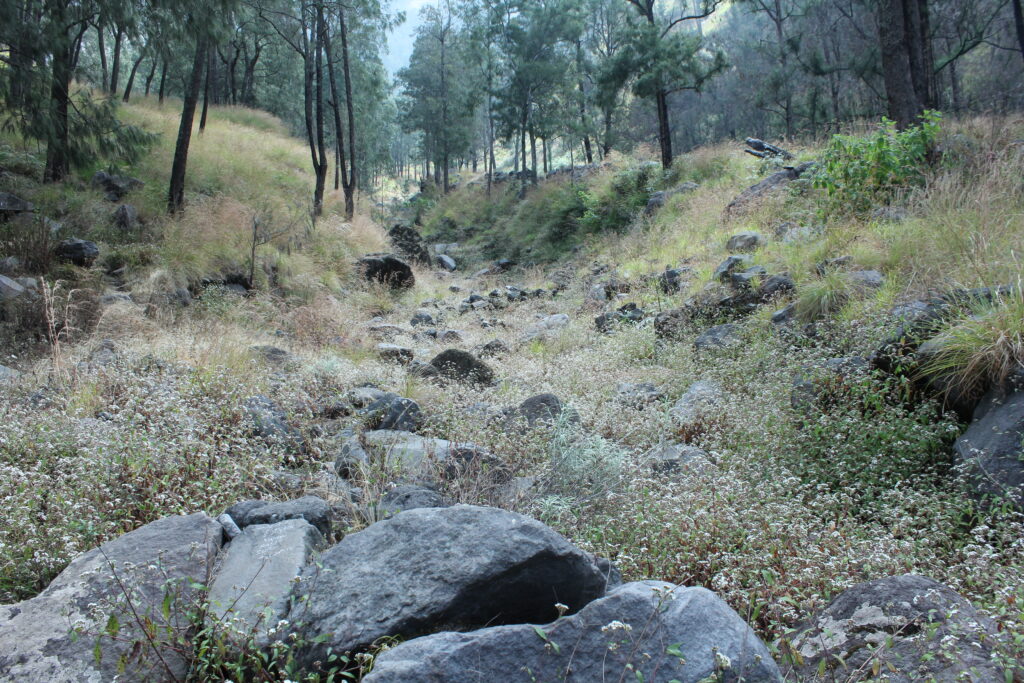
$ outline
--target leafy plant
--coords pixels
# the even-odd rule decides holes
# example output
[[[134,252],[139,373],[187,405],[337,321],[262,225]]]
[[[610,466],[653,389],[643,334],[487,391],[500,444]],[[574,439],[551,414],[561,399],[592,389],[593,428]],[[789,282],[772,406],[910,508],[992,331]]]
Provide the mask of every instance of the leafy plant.
[[[897,131],[895,122],[885,118],[874,133],[866,137],[835,135],[822,156],[814,176],[813,185],[826,191],[826,199],[822,210],[827,214],[864,213],[877,204],[887,204],[905,189],[922,183],[940,128],[941,114],[928,110],[921,116],[921,124]]]

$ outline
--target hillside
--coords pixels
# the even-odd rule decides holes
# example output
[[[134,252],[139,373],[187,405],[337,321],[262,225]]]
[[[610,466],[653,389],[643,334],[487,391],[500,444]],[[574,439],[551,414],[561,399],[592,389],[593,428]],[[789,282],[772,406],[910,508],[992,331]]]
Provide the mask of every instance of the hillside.
[[[1024,356],[1020,253],[1024,253],[1024,123],[1018,118],[968,118],[942,122],[932,142],[937,154],[915,159],[885,174],[845,175],[863,149],[814,142],[792,147],[792,162],[757,161],[732,141],[681,155],[666,173],[643,156],[618,155],[581,173],[558,173],[532,187],[466,181],[446,197],[430,191],[397,208],[394,219],[453,257],[456,270],[415,262],[362,209],[352,222],[342,221],[340,197],[329,193],[324,218],[308,222],[308,149],[268,114],[216,106],[191,152],[189,209],[179,218],[162,214],[177,112],[146,100],[123,107],[121,117],[161,136],[136,164],[115,170],[145,183],[112,203],[90,181],[102,162],[62,184],[40,184],[36,149],[9,136],[0,149],[0,188],[35,205],[3,223],[7,276],[36,278],[37,290],[5,301],[5,386],[0,392],[0,503],[7,514],[0,535],[0,603],[33,598],[81,552],[168,516],[229,511],[240,526],[254,508],[229,507],[246,500],[327,502],[309,521],[330,541],[388,577],[435,558],[431,549],[482,558],[505,533],[523,548],[551,531],[538,522],[477,521],[505,531],[464,538],[450,515],[471,514],[452,502],[499,508],[539,520],[567,538],[573,551],[610,559],[626,581],[653,580],[710,589],[750,625],[789,680],[862,680],[894,666],[906,680],[1020,677],[1024,560],[1019,493],[1010,475],[986,489],[954,446],[987,391],[1011,392]],[[834,597],[858,583],[921,574],[949,587],[929,622],[940,643],[910,664],[905,646],[922,627],[881,625],[845,668],[833,655],[807,654],[807,629]],[[164,634],[171,650],[189,652],[188,680],[313,680],[307,641],[262,659],[252,641],[235,660],[227,623],[208,622],[202,596],[175,596],[188,604],[188,624]],[[439,635],[413,639],[386,655],[391,639],[355,640],[359,656],[332,664],[365,675],[380,652],[382,667],[369,680],[414,680],[394,660]],[[386,250],[409,261],[416,284],[402,290],[365,279],[355,259]],[[820,165],[781,189],[729,208],[747,187],[811,159]],[[100,256],[84,268],[52,258],[52,247],[65,237],[93,240]],[[493,580],[518,586],[512,570],[472,586],[489,600],[530,600],[483,591]],[[405,508],[427,508],[394,519],[422,520],[414,533],[379,521]],[[255,279],[247,281],[254,215],[260,220]],[[126,204],[138,218],[118,228],[113,212]],[[412,636],[439,629],[455,617],[436,616]],[[414,668],[442,666],[421,651]],[[863,127],[857,139],[878,141],[876,127]],[[921,355],[915,335],[938,342]],[[375,537],[382,558],[359,543]],[[715,654],[714,675],[731,676]]]

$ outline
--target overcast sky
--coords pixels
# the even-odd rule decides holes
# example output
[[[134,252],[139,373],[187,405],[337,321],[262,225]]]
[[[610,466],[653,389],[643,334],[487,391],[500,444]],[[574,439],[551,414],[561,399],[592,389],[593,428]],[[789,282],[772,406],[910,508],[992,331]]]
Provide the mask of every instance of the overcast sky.
[[[393,11],[405,11],[407,20],[388,36],[388,52],[384,57],[384,65],[392,76],[400,69],[407,65],[412,50],[413,36],[418,25],[420,8],[432,2],[432,0],[393,0],[392,7]]]

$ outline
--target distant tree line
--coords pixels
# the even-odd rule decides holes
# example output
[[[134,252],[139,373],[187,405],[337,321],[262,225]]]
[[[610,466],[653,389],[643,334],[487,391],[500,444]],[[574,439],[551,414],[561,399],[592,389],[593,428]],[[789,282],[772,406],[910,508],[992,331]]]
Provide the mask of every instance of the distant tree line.
[[[640,143],[656,143],[663,166],[670,166],[677,151],[730,136],[791,137],[831,133],[853,119],[886,115],[906,127],[928,108],[960,112],[1018,110],[1024,103],[1024,28],[1019,0],[703,0],[438,0],[424,9],[409,66],[399,73],[401,124],[414,135],[421,172],[447,190],[452,165],[494,170],[496,143],[511,150],[511,171],[529,170],[534,177],[549,170],[553,148],[588,163],[616,148],[628,149]]]

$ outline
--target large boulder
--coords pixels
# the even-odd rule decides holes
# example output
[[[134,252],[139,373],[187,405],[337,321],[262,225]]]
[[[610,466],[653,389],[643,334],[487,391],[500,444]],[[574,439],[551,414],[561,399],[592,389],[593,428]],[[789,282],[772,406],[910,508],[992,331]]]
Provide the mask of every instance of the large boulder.
[[[4,303],[18,298],[26,293],[26,288],[16,281],[0,274],[0,303]]]
[[[415,283],[415,278],[410,266],[392,254],[371,254],[359,259],[358,264],[367,280],[388,286],[392,289],[402,289],[411,288]]]
[[[515,408],[508,412],[505,422],[506,429],[526,428],[530,429],[543,426],[551,427],[556,425],[563,420],[571,423],[579,423],[579,416],[575,411],[566,408],[556,395],[549,393],[543,393],[528,398]]]
[[[717,412],[724,399],[724,391],[716,381],[702,380],[693,383],[683,395],[678,399],[669,412],[670,416],[679,424],[683,426],[692,426],[705,421]]]
[[[95,262],[99,255],[99,250],[97,245],[93,242],[76,238],[71,238],[62,241],[55,246],[54,255],[58,260],[72,263],[77,266],[88,268]]]
[[[424,421],[419,404],[411,399],[405,398],[389,392],[374,401],[358,412],[370,429],[396,430],[414,432],[418,431]]]
[[[787,167],[770,175],[741,193],[727,206],[725,211],[727,215],[745,212],[757,204],[764,198],[770,195],[778,193],[792,182],[814,168],[815,164],[811,162],[807,162],[791,167]]]
[[[325,660],[328,647],[336,653],[365,650],[384,635],[411,638],[446,628],[469,628],[511,623],[547,623],[559,615],[554,604],[563,602],[573,612],[605,593],[607,577],[593,558],[535,519],[494,508],[460,505],[454,507],[411,509],[348,536],[321,555],[318,564],[304,571],[289,620],[298,629],[306,643],[297,655],[302,666]]]
[[[121,175],[108,173],[104,171],[97,171],[92,178],[92,186],[104,190],[106,199],[113,202],[119,201],[132,190],[145,186],[143,182],[137,179]]]
[[[721,598],[701,587],[685,588],[655,581],[628,583],[584,607],[579,613],[542,626],[528,625],[497,626],[467,633],[444,632],[408,641],[379,655],[366,683],[422,683],[446,681],[478,680],[507,682],[558,681],[585,683],[622,680],[691,683],[714,680],[757,682],[783,680],[767,649],[745,622]]]
[[[317,529],[302,518],[285,520],[275,524],[261,524],[249,526],[232,540],[222,555],[215,578],[210,587],[208,596],[211,617],[223,623],[231,621],[233,630],[244,639],[251,637],[258,646],[266,645],[273,639],[268,630],[275,628],[279,621],[287,616],[290,605],[290,597],[295,581],[316,550],[323,545],[324,539]]]
[[[400,471],[410,476],[427,477],[437,474],[452,479],[470,468],[496,464],[494,457],[483,449],[471,443],[459,443],[437,438],[422,437],[407,431],[381,429],[364,433],[365,447],[370,456],[371,463]]]
[[[742,341],[740,334],[740,329],[737,324],[728,324],[719,325],[708,329],[696,337],[694,344],[695,350],[720,349],[732,348],[739,345]]]
[[[402,484],[386,492],[377,503],[377,515],[381,518],[387,518],[407,510],[427,508],[447,507],[451,505],[436,489],[427,486],[414,484]]]
[[[1024,425],[1024,371],[1014,377],[1003,386],[990,390],[975,410],[973,422],[955,443],[956,460],[968,471],[974,489],[980,496],[1005,497],[1019,509],[1024,509]]]
[[[0,220],[21,213],[33,211],[34,207],[31,203],[17,196],[7,192],[0,192]]]
[[[754,251],[764,244],[764,237],[759,233],[751,231],[745,231],[731,236],[727,242],[726,247],[727,251],[734,253],[737,252],[745,252]]]
[[[222,544],[222,526],[203,513],[162,518],[77,557],[40,595],[17,604],[0,606],[0,680],[69,683],[112,681],[180,681],[186,679],[188,660],[176,643],[165,642],[167,630],[181,631],[189,626],[186,612],[201,595],[201,587]],[[142,624],[151,621],[152,641],[143,633]],[[169,610],[164,608],[165,597],[170,596]],[[98,662],[93,649],[98,647],[100,656]]]
[[[431,365],[436,366],[442,378],[454,381],[488,386],[495,384],[495,376],[493,370],[485,363],[469,352],[457,349],[448,349],[435,356],[431,361]]]
[[[861,583],[842,592],[821,612],[800,628],[791,645],[797,680],[854,681],[873,679],[872,671],[877,668],[891,683],[911,683],[917,681],[1004,681],[1002,670],[994,660],[991,647],[995,633],[991,620],[979,614],[967,600],[946,586],[925,577],[908,574]]]
[[[431,255],[419,232],[413,227],[397,224],[388,231],[389,238],[397,251],[410,259],[428,267],[432,265]]]

